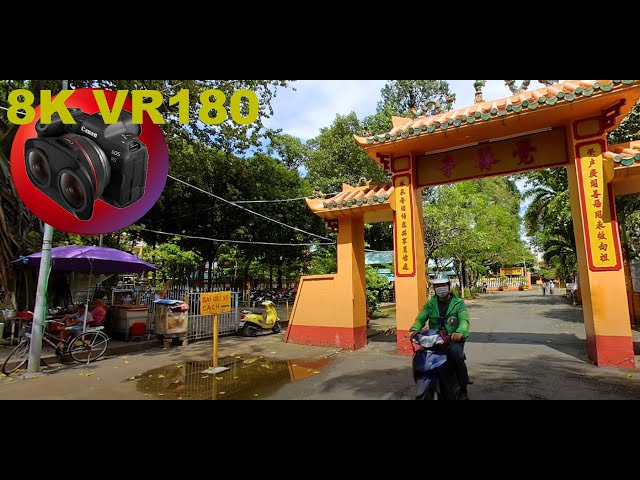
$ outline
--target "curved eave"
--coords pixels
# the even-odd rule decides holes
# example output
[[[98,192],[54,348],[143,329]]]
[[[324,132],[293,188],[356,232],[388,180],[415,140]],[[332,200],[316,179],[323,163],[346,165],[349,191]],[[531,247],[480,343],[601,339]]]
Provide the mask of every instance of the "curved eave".
[[[368,137],[355,136],[356,143],[381,164],[383,156],[392,155],[396,157],[402,154],[427,152],[464,146],[472,142],[476,143],[551,127],[563,126],[573,119],[601,115],[603,111],[615,105],[619,105],[620,113],[608,130],[614,129],[630,110],[640,96],[640,80],[605,80],[593,81],[584,80],[565,82],[492,102],[487,102],[429,117],[409,119],[402,125],[396,117],[393,130],[385,134]]]

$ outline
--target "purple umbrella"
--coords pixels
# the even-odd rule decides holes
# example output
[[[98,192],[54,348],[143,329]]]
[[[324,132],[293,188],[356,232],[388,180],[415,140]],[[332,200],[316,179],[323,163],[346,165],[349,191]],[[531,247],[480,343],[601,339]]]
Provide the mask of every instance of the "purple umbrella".
[[[101,273],[139,273],[158,270],[157,267],[123,251],[108,248],[89,246],[64,246],[52,248],[52,270],[57,271],[67,271]],[[21,265],[31,268],[39,268],[41,257],[41,252],[39,252],[12,262],[16,267]]]

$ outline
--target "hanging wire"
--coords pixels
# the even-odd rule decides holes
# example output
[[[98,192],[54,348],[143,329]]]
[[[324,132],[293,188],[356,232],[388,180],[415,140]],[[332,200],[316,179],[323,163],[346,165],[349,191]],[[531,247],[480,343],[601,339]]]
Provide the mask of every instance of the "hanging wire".
[[[192,236],[184,234],[164,232],[150,229],[142,229],[142,231],[163,235],[177,237],[209,241],[219,243],[244,244],[255,245],[282,246],[313,246],[334,245],[336,242],[328,243],[284,243],[262,242],[250,241],[228,240],[215,239],[206,237]]]
[[[219,200],[240,209],[269,221],[301,233],[315,237],[327,241],[334,243],[330,238],[325,237],[288,225],[284,223],[261,214],[252,210],[248,209],[230,201],[188,183],[170,175],[167,176],[171,179]]]

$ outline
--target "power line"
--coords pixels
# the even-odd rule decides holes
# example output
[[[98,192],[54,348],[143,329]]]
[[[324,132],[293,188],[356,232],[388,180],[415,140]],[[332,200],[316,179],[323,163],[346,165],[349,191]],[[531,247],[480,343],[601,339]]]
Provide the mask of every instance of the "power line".
[[[256,212],[248,209],[200,188],[190,184],[168,174],[168,177],[191,188],[199,191],[203,193],[219,200],[240,209],[269,221],[299,232],[308,235],[327,241],[334,243],[330,238],[324,237],[289,225]]]
[[[256,242],[252,241],[223,240],[204,237],[193,236],[175,233],[171,233],[146,229],[141,229],[143,231],[162,235],[209,241],[221,243],[246,244],[276,246],[309,246],[328,245],[332,245],[335,243],[299,243],[295,244],[289,243]]]
[[[313,196],[307,196],[305,197],[300,197],[288,199],[268,200],[261,200],[241,201],[231,202],[237,204],[244,204],[275,203],[279,203],[290,202],[309,199],[313,199]],[[326,196],[332,196],[336,195],[342,192],[333,192],[335,193],[323,194],[321,195]]]

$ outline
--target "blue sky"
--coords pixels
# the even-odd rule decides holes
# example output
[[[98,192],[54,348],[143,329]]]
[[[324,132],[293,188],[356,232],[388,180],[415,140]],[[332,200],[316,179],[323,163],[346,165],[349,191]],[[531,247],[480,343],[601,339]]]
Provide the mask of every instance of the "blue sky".
[[[307,140],[318,135],[320,129],[331,125],[337,114],[347,114],[354,110],[359,118],[375,113],[381,90],[388,80],[300,80],[292,84],[296,91],[291,88],[280,90],[273,104],[274,116],[265,123],[272,128],[280,128],[286,133]],[[455,108],[473,105],[475,91],[473,86],[474,80],[448,80],[451,90],[457,97]],[[510,92],[503,80],[488,80],[483,92],[485,100],[493,100],[509,96]],[[530,88],[542,87],[537,81],[533,81]]]

